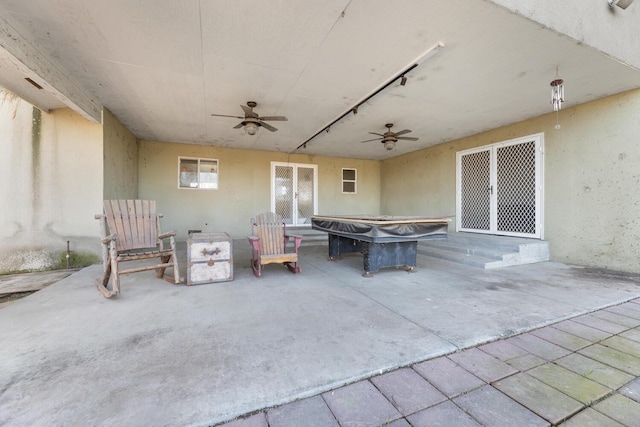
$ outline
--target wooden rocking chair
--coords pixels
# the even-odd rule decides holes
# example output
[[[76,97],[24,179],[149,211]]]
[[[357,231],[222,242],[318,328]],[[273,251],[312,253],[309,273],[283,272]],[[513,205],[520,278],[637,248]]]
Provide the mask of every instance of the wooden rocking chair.
[[[161,233],[160,222],[162,215],[156,213],[156,202],[152,200],[104,200],[104,214],[94,216],[100,220],[102,242],[103,264],[104,275],[102,280],[96,279],[97,288],[104,297],[109,298],[120,293],[120,275],[128,274],[143,271],[156,270],[157,277],[163,278],[166,267],[173,267],[173,283],[179,283],[179,271],[176,254],[175,232]],[[149,259],[160,258],[160,264],[137,267],[123,270],[118,266],[122,262]],[[169,239],[169,248],[165,248],[163,239]],[[111,290],[107,287],[112,276]]]
[[[251,264],[256,277],[261,277],[262,265],[273,263],[282,263],[293,273],[300,273],[301,269],[298,262],[298,248],[301,246],[302,236],[290,235],[286,235],[286,226],[281,217],[273,212],[268,212],[257,215],[252,221],[252,236],[248,237],[252,252]],[[286,253],[286,249],[290,239],[293,239],[293,252]]]

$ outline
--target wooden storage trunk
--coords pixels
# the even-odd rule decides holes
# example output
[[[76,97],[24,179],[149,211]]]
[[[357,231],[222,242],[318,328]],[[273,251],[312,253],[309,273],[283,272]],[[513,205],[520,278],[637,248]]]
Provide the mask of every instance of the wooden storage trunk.
[[[227,233],[192,233],[187,240],[187,285],[229,281],[233,280],[233,255],[232,240]]]

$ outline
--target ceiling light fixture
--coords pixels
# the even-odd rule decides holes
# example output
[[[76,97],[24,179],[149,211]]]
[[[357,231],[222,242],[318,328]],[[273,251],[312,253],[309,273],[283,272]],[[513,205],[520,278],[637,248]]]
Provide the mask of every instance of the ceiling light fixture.
[[[608,0],[608,4],[612,9],[614,5],[620,7],[621,9],[625,9],[633,3],[633,0]]]
[[[386,150],[393,150],[393,149],[395,146],[396,141],[394,140],[387,140],[384,142],[384,146]]]
[[[256,123],[252,122],[247,122],[244,126],[245,133],[252,136],[256,134],[259,126]]]
[[[28,77],[26,77],[25,80],[38,89],[43,89],[43,87],[30,78]]]

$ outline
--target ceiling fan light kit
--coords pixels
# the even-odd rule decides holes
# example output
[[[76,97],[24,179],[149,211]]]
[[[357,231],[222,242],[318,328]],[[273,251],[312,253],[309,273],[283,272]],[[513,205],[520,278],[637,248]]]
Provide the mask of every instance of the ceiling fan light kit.
[[[383,144],[385,149],[390,151],[394,149],[395,145],[398,140],[416,141],[419,139],[415,137],[411,137],[401,136],[413,131],[407,129],[397,132],[392,132],[391,129],[393,127],[393,123],[388,123],[384,125],[388,130],[383,134],[372,132],[368,133],[379,136],[379,138],[369,139],[371,140],[360,141],[363,143],[375,141],[379,141]]]
[[[248,122],[244,125],[244,129],[247,135],[254,135],[257,133],[258,129],[259,126],[256,123],[252,122]]]
[[[239,128],[244,127],[245,133],[249,135],[255,135],[258,131],[259,127],[263,127],[272,132],[278,131],[278,129],[265,122],[268,121],[288,121],[287,117],[281,116],[260,116],[252,110],[258,105],[255,101],[248,101],[246,106],[240,105],[244,112],[244,116],[236,116],[217,114],[211,114],[211,116],[220,117],[228,117],[241,119],[244,120],[233,128]]]

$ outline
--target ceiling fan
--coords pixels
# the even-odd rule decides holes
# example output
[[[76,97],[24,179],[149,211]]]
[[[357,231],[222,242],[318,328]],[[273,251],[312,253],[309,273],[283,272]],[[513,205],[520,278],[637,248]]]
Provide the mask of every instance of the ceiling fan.
[[[419,138],[411,137],[407,137],[401,136],[413,131],[407,129],[397,132],[392,132],[391,129],[394,125],[392,123],[388,123],[384,125],[388,130],[383,134],[372,132],[368,132],[371,134],[380,136],[382,138],[376,138],[364,141],[361,141],[362,143],[374,141],[379,141],[384,144],[384,146],[387,150],[391,150],[395,147],[395,143],[399,140],[417,141]]]
[[[279,130],[264,121],[288,121],[287,117],[281,116],[268,116],[260,117],[257,113],[253,111],[253,108],[257,106],[257,103],[253,101],[249,101],[246,106],[240,105],[244,112],[244,116],[236,116],[216,114],[211,114],[211,116],[237,118],[242,120],[238,125],[234,126],[234,130],[243,127],[248,135],[255,135],[257,132],[259,127],[263,127],[272,132]]]

